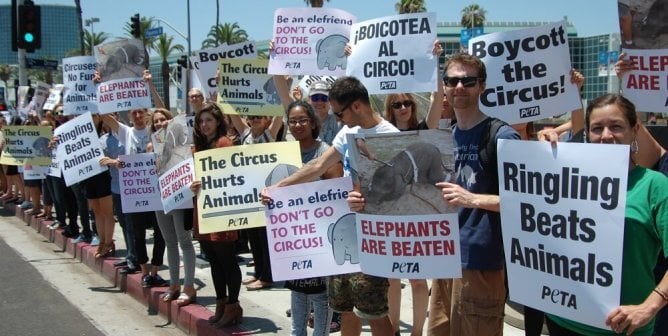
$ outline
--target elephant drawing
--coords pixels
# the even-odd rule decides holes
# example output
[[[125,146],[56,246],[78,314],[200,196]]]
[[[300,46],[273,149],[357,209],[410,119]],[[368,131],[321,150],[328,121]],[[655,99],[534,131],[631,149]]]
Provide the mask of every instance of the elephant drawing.
[[[291,175],[299,169],[299,168],[293,165],[287,164],[278,164],[276,167],[275,166],[265,180],[265,186],[270,186],[275,184],[287,177]]]
[[[319,69],[324,69],[326,66],[328,70],[333,71],[338,67],[344,70],[346,69],[347,58],[344,53],[344,49],[349,40],[346,36],[335,34],[326,37],[318,41],[316,45],[317,59],[317,65]]]
[[[337,265],[343,265],[347,259],[352,264],[358,264],[359,262],[356,226],[356,219],[354,213],[350,213],[343,216],[329,226],[328,231],[328,239],[331,244],[334,258]]]

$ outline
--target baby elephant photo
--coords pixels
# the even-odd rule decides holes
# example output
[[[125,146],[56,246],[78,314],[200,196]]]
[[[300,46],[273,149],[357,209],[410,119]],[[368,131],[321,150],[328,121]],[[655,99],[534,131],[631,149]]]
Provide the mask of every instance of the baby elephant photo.
[[[406,188],[418,183],[433,185],[438,182],[442,181],[446,178],[445,167],[441,159],[441,154],[439,150],[435,145],[424,142],[417,142],[408,146],[405,150],[400,152],[389,161],[378,168],[374,173],[368,188],[367,199],[368,202],[377,204],[381,202],[395,200],[401,197],[405,193]]]

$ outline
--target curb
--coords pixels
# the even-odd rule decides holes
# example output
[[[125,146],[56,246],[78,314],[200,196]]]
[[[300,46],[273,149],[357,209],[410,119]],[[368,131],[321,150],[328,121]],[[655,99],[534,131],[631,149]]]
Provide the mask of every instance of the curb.
[[[13,203],[3,204],[4,208],[31,227],[49,242],[55,245],[60,249],[99,274],[110,283],[148,308],[148,312],[154,312],[165,318],[168,322],[176,325],[180,330],[189,335],[205,336],[216,335],[222,336],[248,334],[249,330],[239,326],[228,327],[224,329],[218,329],[208,323],[208,318],[213,316],[213,312],[204,306],[197,303],[181,307],[177,306],[175,302],[164,302],[160,299],[161,295],[167,291],[169,287],[147,288],[141,287],[141,274],[120,274],[120,269],[112,265],[123,258],[115,257],[100,259],[94,257],[96,247],[83,243],[74,244],[71,239],[63,236],[63,229],[52,230],[47,227],[54,222],[36,218],[30,214],[26,214],[24,209],[20,208]]]

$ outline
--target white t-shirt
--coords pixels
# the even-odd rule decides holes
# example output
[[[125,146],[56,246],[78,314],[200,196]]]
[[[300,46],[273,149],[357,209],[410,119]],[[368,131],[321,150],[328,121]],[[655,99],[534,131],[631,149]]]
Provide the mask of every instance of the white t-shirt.
[[[150,141],[150,134],[148,126],[141,130],[128,126],[124,124],[119,124],[118,137],[119,141],[125,148],[125,154],[128,155],[140,153],[146,153],[147,149],[147,146]]]
[[[352,166],[351,168],[350,159],[348,151],[349,149],[347,141],[347,134],[365,134],[388,133],[400,132],[397,128],[389,122],[383,119],[382,121],[373,127],[366,129],[356,126],[351,128],[345,125],[337,134],[332,142],[332,146],[340,153],[343,158],[344,176],[354,176]]]

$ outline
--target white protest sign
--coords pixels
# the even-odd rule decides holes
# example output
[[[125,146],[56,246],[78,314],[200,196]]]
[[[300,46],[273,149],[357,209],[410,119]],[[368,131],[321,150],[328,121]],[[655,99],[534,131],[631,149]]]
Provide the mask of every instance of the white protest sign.
[[[499,140],[498,151],[502,231],[511,300],[548,313],[600,328],[609,329],[605,325],[606,316],[620,304],[621,278],[629,147],[612,145],[560,143],[556,151],[546,142]]]
[[[50,167],[31,165],[24,165],[23,168],[23,179],[26,180],[41,180],[46,178],[46,175]]]
[[[288,75],[308,74],[340,76],[345,74],[347,60],[344,49],[349,40],[351,26],[357,20],[354,16],[342,10],[330,8],[279,8],[274,13],[273,39],[274,45],[269,64],[269,73]]]
[[[218,101],[226,114],[252,115],[281,116],[285,113],[274,83],[272,76],[267,73],[267,60],[231,59],[223,59],[220,63],[220,80],[218,84]]]
[[[355,229],[355,214],[351,212],[346,200],[349,190],[352,190],[352,180],[348,177],[313,182],[285,187],[268,189],[272,201],[265,212],[267,227],[267,233],[273,279],[281,281],[356,272],[360,272]]]
[[[230,58],[253,59],[257,59],[257,52],[254,42],[250,41],[229,45],[222,45],[215,48],[201,50],[197,52],[195,56],[190,57],[191,63],[193,68],[200,80],[205,99],[209,99],[215,95],[217,90],[216,74],[220,60]],[[191,87],[198,87],[193,84]]]
[[[148,84],[143,80],[144,62],[144,49],[143,42],[138,39],[122,39],[96,46],[95,53],[102,82],[97,86],[97,96],[98,110],[102,114],[125,110],[130,110],[140,108],[151,108],[152,104]]]
[[[190,186],[194,180],[194,162],[192,157],[191,157],[172,167],[159,177],[159,183],[162,206],[166,214],[174,209],[185,208],[192,208],[192,199],[194,195],[190,189]]]
[[[436,38],[436,13],[414,13],[385,17],[366,21],[354,24],[351,30],[351,37],[352,53],[348,58],[347,75],[357,77],[363,82],[370,94],[381,94],[415,92],[431,92],[437,90],[438,68],[438,61],[432,52],[434,42]]]
[[[36,85],[34,93],[32,98],[33,108],[38,112],[40,111],[49,94],[49,90],[51,87],[51,85],[40,81],[38,81]]]
[[[60,103],[61,99],[62,89],[63,91],[64,85],[62,84],[55,84],[54,87],[49,90],[49,94],[43,106],[44,111],[45,110],[54,110],[55,107]]]
[[[96,86],[93,80],[97,66],[97,62],[95,56],[78,56],[63,59],[63,82],[64,86],[63,97],[63,111],[64,115],[76,115],[88,112],[95,112],[98,110],[97,105],[97,91]]]
[[[394,215],[374,215],[358,213],[356,225],[359,249],[359,255],[362,271],[367,274],[391,278],[425,279],[438,278],[461,278],[461,262],[458,217],[457,213],[400,216]]]
[[[47,175],[51,176],[58,177],[60,178],[62,175],[59,164],[59,162],[57,159],[57,150],[52,150],[51,153],[51,157],[52,159],[50,164],[48,168]]]
[[[131,213],[162,210],[162,206],[158,186],[158,176],[156,166],[155,153],[140,153],[142,154],[124,155],[119,155],[118,159],[123,164],[118,168],[121,200],[123,213]]]
[[[487,115],[498,118],[510,124],[523,123],[560,115],[582,107],[578,86],[570,81],[571,68],[566,22],[562,21],[556,23],[532,28],[484,35],[469,40],[469,49],[471,54],[480,58],[485,64],[487,70],[486,89],[480,96],[481,110]]]
[[[93,122],[90,112],[89,112],[76,117],[55,129],[54,135],[58,137],[57,150],[57,157],[67,186],[71,185],[96,175],[107,170],[107,166],[100,166],[99,160],[104,156],[96,129]]]
[[[634,66],[632,71],[625,73],[622,79],[622,88],[624,95],[635,104],[637,112],[659,112],[664,113],[668,112],[668,68],[668,49],[624,49],[623,52],[627,54],[627,59],[631,61]]]

